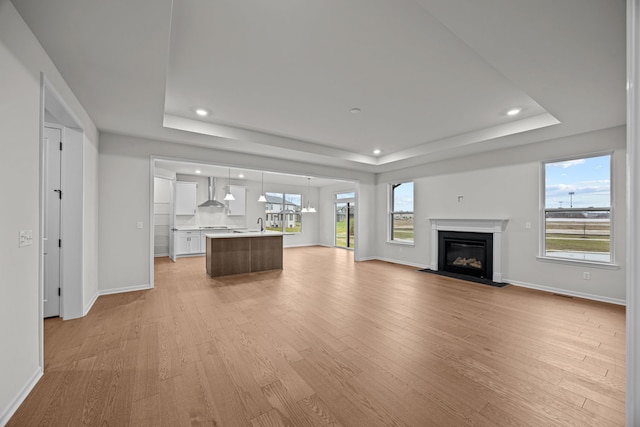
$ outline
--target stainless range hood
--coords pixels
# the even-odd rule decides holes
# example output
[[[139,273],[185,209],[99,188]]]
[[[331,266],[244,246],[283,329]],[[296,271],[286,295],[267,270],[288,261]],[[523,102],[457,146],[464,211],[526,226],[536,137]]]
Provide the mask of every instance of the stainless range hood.
[[[215,178],[210,176],[208,179],[208,200],[198,206],[199,207],[225,207],[225,204],[215,200]]]

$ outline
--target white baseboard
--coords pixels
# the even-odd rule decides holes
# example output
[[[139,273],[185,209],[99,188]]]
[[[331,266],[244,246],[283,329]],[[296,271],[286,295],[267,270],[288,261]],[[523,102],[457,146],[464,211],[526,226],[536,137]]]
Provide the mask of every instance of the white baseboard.
[[[317,246],[329,248],[336,248],[336,246],[331,244],[319,243],[315,244],[315,246]]]
[[[119,288],[107,289],[99,291],[99,296],[123,293],[136,291],[153,289],[153,286],[148,284],[144,284],[146,285],[141,285]]]
[[[41,367],[38,367],[36,371],[28,381],[22,389],[16,396],[10,404],[3,411],[0,415],[0,426],[5,426],[18,409],[22,403],[43,375],[43,371]]]
[[[283,245],[284,250],[285,249],[290,248],[307,247],[316,246],[321,246],[321,245],[314,243],[310,243],[308,244],[289,245]]]
[[[83,317],[86,316],[97,300],[100,294],[101,293],[97,292],[89,303],[85,307],[83,313]]]
[[[168,257],[169,255],[168,251],[167,253],[158,254],[154,254],[154,258],[159,257]]]
[[[553,293],[587,299],[602,302],[626,306],[626,301],[624,300],[580,292],[570,291],[563,289],[540,285],[517,281],[509,279],[504,279],[503,282],[517,286]],[[381,257],[362,257],[357,261],[364,261],[377,260],[414,267],[424,269],[426,268],[433,269],[430,265],[414,263],[398,260]]]
[[[177,258],[197,257],[207,256],[206,255],[206,253],[202,253],[198,252],[200,253],[186,254],[177,254],[176,257]]]
[[[425,264],[414,263],[401,260],[392,259],[383,257],[362,257],[358,260],[360,261],[364,261],[377,260],[391,263],[409,266],[422,269],[429,268],[430,268],[430,266]]]
[[[596,295],[563,289],[540,285],[517,281],[509,279],[505,279],[504,282],[516,286],[539,290],[547,292],[570,296],[602,302],[626,306],[626,301],[624,300]]]

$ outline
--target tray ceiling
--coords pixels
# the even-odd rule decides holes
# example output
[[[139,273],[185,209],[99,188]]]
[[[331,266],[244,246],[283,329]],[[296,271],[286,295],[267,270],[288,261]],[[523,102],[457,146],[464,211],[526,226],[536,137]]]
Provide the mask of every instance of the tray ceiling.
[[[16,7],[41,42],[100,130],[300,161],[378,172],[502,147],[520,145],[625,124],[625,2],[621,0],[540,0],[535,2],[488,0],[472,2],[457,0],[342,0],[308,1],[140,0],[134,3],[69,0],[50,2],[15,0]],[[210,114],[203,118],[195,114],[195,108],[206,108]],[[523,111],[512,118],[505,112],[516,107]]]

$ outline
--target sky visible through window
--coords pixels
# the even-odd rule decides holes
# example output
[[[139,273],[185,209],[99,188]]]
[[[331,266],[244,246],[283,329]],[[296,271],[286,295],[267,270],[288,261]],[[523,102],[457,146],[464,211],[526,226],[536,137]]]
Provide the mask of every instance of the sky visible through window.
[[[610,165],[610,155],[550,163],[545,164],[545,208],[569,208],[573,205],[573,208],[604,207],[610,207],[611,200],[610,193],[611,176]],[[575,193],[570,196],[570,192]]]
[[[394,191],[394,196],[393,203],[394,201],[393,212],[413,212],[414,208],[413,197],[414,197],[413,188],[413,182],[406,182],[408,183],[403,183],[396,187]]]
[[[336,199],[355,198],[355,192],[350,192],[346,193],[340,193],[336,194]]]
[[[301,206],[301,195],[297,194],[285,194],[285,201],[289,203],[298,206],[298,207]]]

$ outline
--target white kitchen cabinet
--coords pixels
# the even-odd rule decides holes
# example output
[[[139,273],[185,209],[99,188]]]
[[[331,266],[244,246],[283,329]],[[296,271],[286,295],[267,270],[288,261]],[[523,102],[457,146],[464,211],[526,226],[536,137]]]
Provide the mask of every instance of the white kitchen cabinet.
[[[241,216],[246,214],[246,187],[242,186],[230,185],[229,187],[230,193],[234,196],[235,200],[231,200],[227,202],[227,216]]]
[[[184,181],[175,181],[175,201],[174,205],[175,211],[175,215],[195,215],[197,207],[196,194],[197,196],[197,183]]]
[[[166,178],[160,177],[154,177],[154,203],[161,204],[171,204],[171,180]]]
[[[177,245],[176,251],[176,255],[186,255],[204,253],[201,243],[202,239],[202,235],[201,231],[177,231],[176,233],[177,237],[176,237],[175,241]]]
[[[202,242],[201,232],[192,232],[192,234],[190,242],[190,253],[193,254],[197,253],[201,253],[205,252],[201,249],[201,240]]]
[[[200,251],[201,253],[205,253],[206,251],[206,231],[201,231],[200,234]]]

